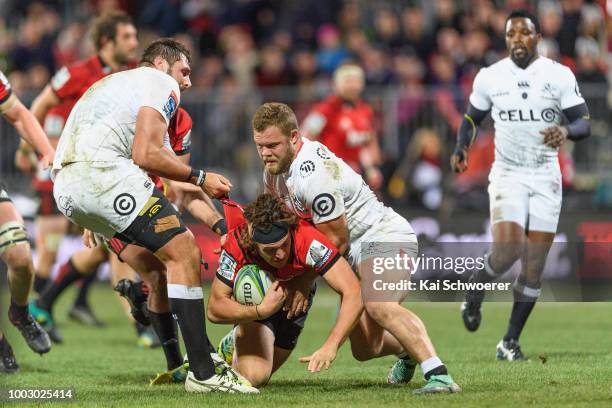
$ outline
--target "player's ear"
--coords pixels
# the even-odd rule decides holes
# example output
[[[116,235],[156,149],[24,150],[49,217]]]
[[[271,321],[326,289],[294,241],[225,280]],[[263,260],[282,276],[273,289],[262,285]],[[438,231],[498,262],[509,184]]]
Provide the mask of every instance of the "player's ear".
[[[290,141],[293,145],[294,144],[298,142],[300,137],[299,130],[297,129],[292,129],[290,135]]]
[[[168,70],[169,66],[168,62],[163,57],[158,55],[157,57],[156,55],[153,61],[153,64],[156,68],[165,72]]]

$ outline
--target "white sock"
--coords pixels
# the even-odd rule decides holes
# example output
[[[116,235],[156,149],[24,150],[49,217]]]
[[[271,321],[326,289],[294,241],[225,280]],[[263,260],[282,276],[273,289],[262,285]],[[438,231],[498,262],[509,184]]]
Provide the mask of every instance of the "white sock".
[[[421,363],[421,368],[424,375],[425,375],[430,371],[434,369],[443,365],[444,365],[440,358],[436,356],[435,356],[426,360]]]

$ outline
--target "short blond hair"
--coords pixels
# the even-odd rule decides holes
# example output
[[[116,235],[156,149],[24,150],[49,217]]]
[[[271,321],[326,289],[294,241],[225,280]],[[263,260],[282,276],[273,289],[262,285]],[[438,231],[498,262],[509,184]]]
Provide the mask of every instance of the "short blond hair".
[[[349,76],[354,76],[352,75],[359,76],[364,81],[365,75],[364,70],[358,65],[354,63],[345,63],[336,69],[333,75],[333,80],[335,84],[341,81],[345,78]]]
[[[287,104],[271,102],[272,103],[265,103],[258,108],[255,113],[252,120],[252,128],[258,132],[262,132],[271,126],[275,126],[279,128],[284,135],[290,137],[293,130],[298,130],[298,122],[295,113]]]

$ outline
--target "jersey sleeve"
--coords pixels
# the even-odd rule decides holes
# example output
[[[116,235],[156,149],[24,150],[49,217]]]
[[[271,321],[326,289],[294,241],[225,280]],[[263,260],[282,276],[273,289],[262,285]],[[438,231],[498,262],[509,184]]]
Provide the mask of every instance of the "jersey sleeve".
[[[217,278],[231,288],[234,288],[234,283],[237,273],[239,270],[238,263],[234,256],[233,257],[230,253],[231,250],[224,246],[219,258],[219,265],[216,274]]]
[[[580,92],[578,83],[574,75],[569,68],[563,66],[563,72],[561,80],[561,84],[560,105],[562,110],[576,106],[585,103],[585,101]]]
[[[2,71],[0,71],[0,113],[7,109],[9,104],[9,100],[12,94],[12,89],[8,80]]]
[[[486,79],[486,69],[481,69],[476,76],[473,83],[472,93],[470,94],[469,101],[476,109],[483,111],[487,111],[491,110],[492,102],[489,95],[487,91],[488,85]]]
[[[192,120],[190,116],[183,108],[179,107],[176,114],[172,120],[168,131],[170,139],[171,148],[177,156],[185,155],[190,153],[192,124]]]
[[[326,236],[311,225],[305,222],[301,222],[296,232],[300,237],[301,242],[299,251],[300,261],[312,268],[318,275],[324,275],[339,259],[340,255],[337,249]]]
[[[52,90],[61,99],[72,98],[70,97],[76,98],[80,96],[79,93],[81,89],[79,70],[78,67],[68,67],[64,66],[54,74],[50,82]]]
[[[299,174],[296,178],[297,182],[296,197],[301,204],[305,208],[311,213],[313,223],[317,224],[336,219],[343,214],[345,210],[341,184],[341,170],[339,165],[334,159],[326,160],[324,165],[323,161],[306,159],[302,161],[299,166]]]
[[[141,106],[151,107],[159,112],[165,120],[167,125],[170,125],[171,120],[179,108],[180,98],[180,91],[178,87],[178,83],[168,75],[157,71],[151,75],[150,79],[152,83],[147,93],[145,93]],[[159,72],[161,76],[156,73]]]

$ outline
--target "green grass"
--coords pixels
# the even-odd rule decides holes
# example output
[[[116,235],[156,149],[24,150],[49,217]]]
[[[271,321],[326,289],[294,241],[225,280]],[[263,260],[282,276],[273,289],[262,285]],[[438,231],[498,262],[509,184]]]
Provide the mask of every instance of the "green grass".
[[[76,406],[200,407],[247,406],[371,406],[382,407],[407,406],[411,407],[452,406],[462,407],[481,406],[497,407],[534,405],[554,407],[563,406],[612,406],[612,376],[611,305],[606,303],[570,304],[541,303],[535,308],[521,342],[524,350],[531,358],[531,362],[517,363],[499,362],[494,359],[495,346],[504,332],[510,307],[507,303],[485,304],[483,325],[477,333],[468,333],[461,324],[457,303],[417,303],[409,305],[424,321],[441,357],[464,391],[459,395],[412,396],[411,390],[424,384],[420,371],[410,385],[394,387],[386,385],[387,371],[394,361],[392,356],[360,364],[351,357],[348,345],[344,346],[330,371],[312,375],[296,359],[313,351],[321,344],[333,322],[336,308],[336,296],[325,289],[319,292],[297,348],[289,360],[273,377],[270,384],[257,396],[207,395],[189,395],[181,385],[148,387],[148,379],[165,368],[161,350],[141,350],[136,347],[134,330],[129,325],[112,293],[106,285],[100,284],[94,290],[91,299],[97,313],[108,325],[104,329],[86,328],[68,320],[66,316],[68,303],[75,296],[72,291],[63,296],[56,312],[66,342],[42,357],[34,355],[11,326],[6,333],[16,352],[22,372],[9,376],[0,374],[0,387],[15,388],[71,387],[76,390]],[[228,330],[228,326],[207,324],[212,341],[216,342]]]

